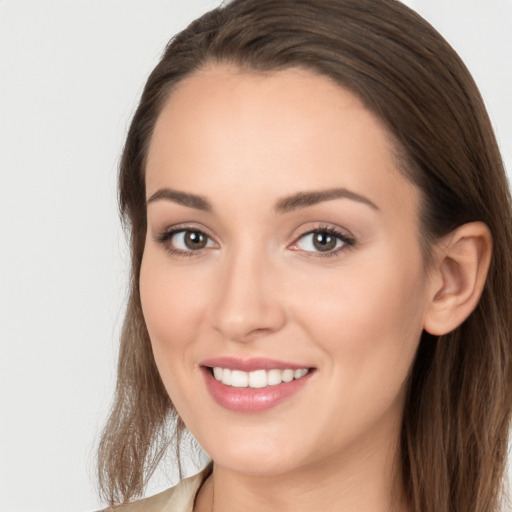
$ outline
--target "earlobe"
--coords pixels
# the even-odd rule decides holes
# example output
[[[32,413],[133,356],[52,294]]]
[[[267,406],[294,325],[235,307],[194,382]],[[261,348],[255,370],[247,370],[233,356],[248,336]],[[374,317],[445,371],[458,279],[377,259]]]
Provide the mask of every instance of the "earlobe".
[[[480,298],[485,283],[492,253],[492,236],[487,226],[481,222],[473,222],[462,225],[453,231],[438,244],[434,267],[432,271],[430,297],[424,320],[424,329],[432,335],[444,335],[456,328],[469,316],[476,306]]]

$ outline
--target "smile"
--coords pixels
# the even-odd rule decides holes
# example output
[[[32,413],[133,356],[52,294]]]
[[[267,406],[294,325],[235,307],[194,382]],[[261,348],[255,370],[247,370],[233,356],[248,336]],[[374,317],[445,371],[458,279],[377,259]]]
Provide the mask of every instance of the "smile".
[[[216,403],[227,410],[239,413],[259,413],[269,410],[290,399],[297,394],[310,382],[313,375],[317,373],[316,368],[304,365],[264,358],[255,358],[246,360],[227,357],[219,357],[205,361],[200,364],[207,390]]]
[[[267,370],[261,369],[249,372],[219,367],[212,367],[213,375],[215,379],[225,385],[240,388],[246,388],[246,387],[258,389],[278,385],[282,383],[288,383],[296,379],[302,378],[310,371],[306,368],[298,369],[273,369]]]

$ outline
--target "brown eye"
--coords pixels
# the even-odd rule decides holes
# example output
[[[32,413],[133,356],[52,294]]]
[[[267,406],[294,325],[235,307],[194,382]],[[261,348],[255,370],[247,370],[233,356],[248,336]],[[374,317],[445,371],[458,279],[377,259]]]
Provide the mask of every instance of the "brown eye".
[[[183,253],[189,253],[202,250],[206,248],[215,247],[214,243],[208,235],[201,231],[196,230],[180,229],[164,235],[159,239],[160,243],[168,244],[172,250]]]
[[[313,245],[318,251],[325,252],[335,249],[339,240],[337,237],[329,233],[323,232],[316,232],[312,234],[312,241]]]
[[[325,256],[336,255],[342,250],[354,245],[355,240],[344,233],[333,228],[321,228],[308,232],[303,235],[293,244],[292,249],[299,250],[303,252]]]
[[[187,248],[191,250],[198,250],[203,248],[207,246],[208,237],[204,233],[197,231],[186,231],[184,237],[184,242]]]

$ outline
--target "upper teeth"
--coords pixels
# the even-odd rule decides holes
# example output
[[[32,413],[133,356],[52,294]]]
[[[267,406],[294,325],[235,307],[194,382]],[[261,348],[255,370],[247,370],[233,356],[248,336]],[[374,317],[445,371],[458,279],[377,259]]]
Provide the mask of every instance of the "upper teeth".
[[[276,385],[282,382],[289,382],[294,379],[298,379],[305,376],[309,370],[305,368],[296,370],[290,369],[286,369],[256,370],[251,372],[247,372],[239,370],[232,370],[227,368],[213,367],[213,374],[215,379],[226,385],[237,387],[241,387],[262,388],[271,385]]]

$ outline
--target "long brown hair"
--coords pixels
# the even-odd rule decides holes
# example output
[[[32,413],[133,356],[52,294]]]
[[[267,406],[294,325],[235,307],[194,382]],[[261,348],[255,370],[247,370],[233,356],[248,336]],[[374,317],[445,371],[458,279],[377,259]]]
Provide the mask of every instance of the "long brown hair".
[[[453,332],[438,338],[424,333],[411,373],[401,435],[401,475],[414,512],[494,512],[498,509],[507,452],[512,393],[511,357],[512,307],[512,239],[511,204],[504,167],[483,101],[471,76],[457,54],[425,20],[396,0],[235,0],[202,16],[172,40],[147,82],[129,131],[121,161],[119,180],[120,209],[131,236],[132,269],[130,294],[121,340],[115,401],[99,447],[100,489],[110,505],[125,502],[143,493],[145,483],[173,439],[177,441],[184,429],[158,375],[142,313],[139,292],[139,277],[146,227],[144,168],[147,150],[156,119],[176,84],[208,63],[227,62],[247,70],[277,70],[298,66],[328,77],[355,93],[386,125],[399,147],[399,168],[422,192],[421,218],[422,242],[427,260],[432,243],[463,223],[479,220],[487,224],[493,236],[493,254],[487,281],[479,304],[467,320]]]

